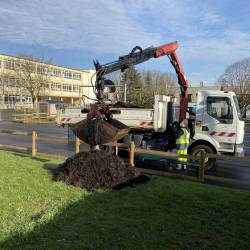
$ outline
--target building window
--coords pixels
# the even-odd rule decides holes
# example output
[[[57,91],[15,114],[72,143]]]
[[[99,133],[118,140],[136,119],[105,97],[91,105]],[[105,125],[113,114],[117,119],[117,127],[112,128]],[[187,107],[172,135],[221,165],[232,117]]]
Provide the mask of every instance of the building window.
[[[6,86],[9,87],[15,87],[16,85],[16,79],[12,77],[11,77],[7,79]]]
[[[52,68],[51,71],[52,76],[61,77],[61,71],[60,70],[56,68]]]
[[[7,103],[10,104],[8,103],[15,104],[16,103],[18,98],[16,97],[18,96],[11,95],[7,95],[9,96],[5,96],[5,103]]]
[[[61,91],[61,84],[59,83],[52,83],[51,86],[51,90],[56,91]]]
[[[79,86],[77,85],[73,85],[73,92],[79,92]]]
[[[4,100],[5,104],[31,104],[32,102],[32,98],[31,96],[27,96],[11,95],[5,95]]]
[[[16,70],[20,71],[29,72],[35,72],[35,64],[31,62],[18,62],[18,60],[15,64],[15,66]]]
[[[5,60],[4,63],[4,68],[7,69],[14,70],[15,68],[15,61],[13,60]]]
[[[21,103],[26,104],[31,104],[32,103],[32,99],[31,96],[22,96],[21,101]]]
[[[72,79],[72,73],[69,71],[64,71],[64,78],[71,79]]]
[[[32,103],[32,98],[33,97],[29,96],[27,97],[26,98],[26,102],[28,103]]]
[[[72,86],[69,84],[63,84],[63,91],[67,92],[71,92],[72,90]]]
[[[73,73],[73,79],[76,80],[81,80],[81,74],[79,73]]]
[[[40,65],[38,65],[37,68],[37,74],[47,75],[48,73],[48,68],[44,66]]]

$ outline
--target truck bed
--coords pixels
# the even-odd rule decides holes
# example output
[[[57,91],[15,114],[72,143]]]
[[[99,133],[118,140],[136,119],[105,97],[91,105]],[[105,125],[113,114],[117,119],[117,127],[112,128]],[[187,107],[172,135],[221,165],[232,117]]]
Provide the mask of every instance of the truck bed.
[[[113,118],[118,120],[126,125],[130,127],[151,128],[153,128],[153,117],[154,109],[132,108],[110,108],[111,112],[114,112],[113,117]],[[60,114],[57,120],[58,125],[74,124],[82,120],[87,118],[87,114],[85,113],[81,113],[82,108],[66,108],[65,111]]]

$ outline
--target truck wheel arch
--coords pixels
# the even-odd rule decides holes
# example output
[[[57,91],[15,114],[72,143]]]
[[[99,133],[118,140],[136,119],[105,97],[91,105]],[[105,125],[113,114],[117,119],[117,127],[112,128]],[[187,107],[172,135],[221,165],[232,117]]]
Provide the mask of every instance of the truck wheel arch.
[[[197,140],[192,143],[188,149],[188,154],[195,155],[199,154],[199,151],[203,149],[204,150],[208,153],[212,153],[216,154],[217,152],[216,148],[209,142],[205,140]],[[205,171],[208,171],[213,169],[216,165],[215,166],[216,159],[212,158],[210,158],[206,157],[205,164]]]

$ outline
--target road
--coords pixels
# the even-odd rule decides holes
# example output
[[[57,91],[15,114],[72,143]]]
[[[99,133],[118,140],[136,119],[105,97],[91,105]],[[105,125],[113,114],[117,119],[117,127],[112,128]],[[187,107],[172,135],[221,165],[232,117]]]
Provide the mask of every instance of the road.
[[[67,128],[61,128],[54,124],[24,124],[20,123],[0,122],[0,129],[6,129],[26,131],[30,132],[34,130],[41,136],[48,136],[62,138],[67,138]],[[238,179],[248,181],[250,181],[250,164],[232,161],[218,161],[216,164],[216,170],[212,174],[219,176]],[[48,153],[67,157],[74,154],[74,144],[62,144],[51,142],[39,141],[37,146],[39,152]],[[21,146],[30,147],[31,145],[31,137],[29,136],[10,135],[4,134],[0,134],[0,144],[5,144]],[[245,142],[244,140],[245,148],[245,155],[250,158],[250,125],[248,125],[245,130]],[[89,149],[88,145],[82,143],[81,147],[81,151],[85,151]],[[137,159],[140,163],[140,158],[138,155]],[[156,160],[156,164],[158,164]]]
[[[38,135],[43,136],[62,138],[67,139],[67,127],[63,128],[59,127],[55,124],[51,123],[52,124],[28,124],[18,123],[4,122],[0,122],[0,129],[6,129],[24,131],[29,132],[36,131]],[[74,155],[75,147],[74,143],[62,144],[54,142],[38,141],[37,146],[38,152],[44,153],[48,153],[57,155],[62,156],[70,156]],[[17,145],[15,146],[31,147],[31,137],[29,136],[16,135],[6,134],[0,134],[0,144]],[[90,147],[86,144],[81,144],[80,151],[87,151]]]

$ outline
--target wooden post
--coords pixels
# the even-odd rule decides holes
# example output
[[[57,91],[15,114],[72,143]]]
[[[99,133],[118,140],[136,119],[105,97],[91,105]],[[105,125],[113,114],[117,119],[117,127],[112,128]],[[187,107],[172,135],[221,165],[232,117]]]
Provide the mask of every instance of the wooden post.
[[[206,156],[206,152],[205,150],[201,150],[200,154],[199,165],[199,180],[200,182],[204,182],[205,170],[205,164]]]
[[[118,156],[118,145],[115,145],[115,155]],[[115,143],[117,144],[117,140]]]
[[[76,138],[75,145],[75,153],[79,153],[80,151],[80,140],[77,136]]]
[[[135,166],[134,161],[135,147],[134,141],[131,141],[130,146],[130,162],[129,162],[131,166],[135,167],[133,166]]]
[[[32,131],[32,156],[36,156],[37,150],[36,144],[37,134],[35,131]]]

